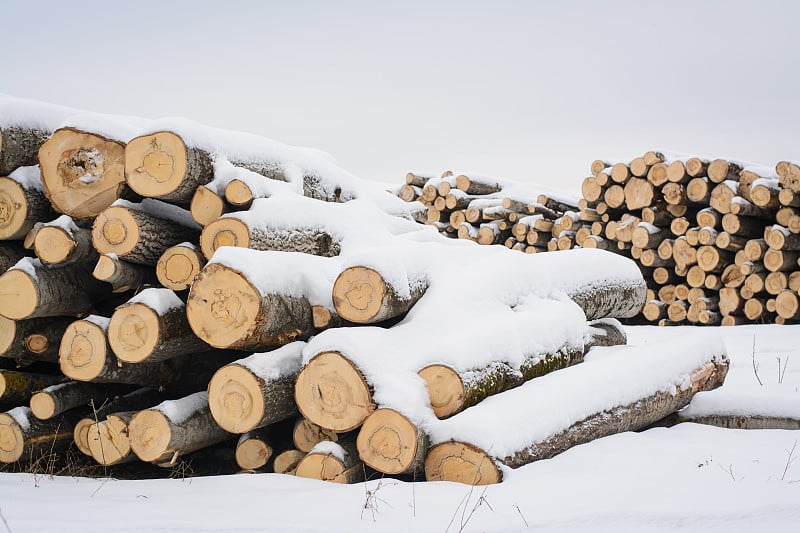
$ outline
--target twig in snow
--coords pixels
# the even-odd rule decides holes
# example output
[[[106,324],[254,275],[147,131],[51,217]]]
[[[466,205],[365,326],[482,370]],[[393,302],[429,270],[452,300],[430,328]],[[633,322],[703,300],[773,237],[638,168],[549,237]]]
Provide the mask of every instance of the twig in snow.
[[[784,480],[789,468],[790,468],[791,464],[795,460],[794,453],[797,447],[798,442],[796,439],[791,450],[786,450],[787,454],[787,459],[782,476],[781,475],[781,480]]]
[[[732,464],[729,464],[728,468],[723,468],[720,464],[720,468],[724,471],[728,473],[734,482],[738,481],[737,480],[734,475],[732,468]]]
[[[5,517],[2,512],[2,509],[0,509],[0,518],[2,521],[8,533],[12,533],[12,531]]]
[[[778,366],[778,384],[782,384],[785,374],[787,366],[788,366],[789,357],[787,354],[787,356],[782,369],[781,368],[781,358],[777,356]]]
[[[515,502],[514,507],[517,511],[528,529],[530,527],[521,510],[518,504],[516,504]]]
[[[752,355],[752,363],[755,376],[759,384],[759,385],[763,386],[763,384],[759,376],[758,371],[758,363],[756,362],[755,355],[755,346],[756,344],[755,335],[753,336]]]

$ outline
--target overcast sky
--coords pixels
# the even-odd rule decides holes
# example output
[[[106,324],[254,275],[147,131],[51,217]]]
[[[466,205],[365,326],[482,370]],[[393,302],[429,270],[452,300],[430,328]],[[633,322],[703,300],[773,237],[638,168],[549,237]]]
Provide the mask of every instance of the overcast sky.
[[[576,194],[593,158],[633,157],[654,148],[774,164],[778,159],[800,159],[800,1],[577,1],[529,2],[275,1],[73,1],[0,0],[3,45],[0,49],[0,92],[96,111],[149,117],[185,116],[207,124],[260,134],[286,143],[320,148],[332,153],[342,166],[361,176],[399,184],[408,170],[459,170],[547,184]]]

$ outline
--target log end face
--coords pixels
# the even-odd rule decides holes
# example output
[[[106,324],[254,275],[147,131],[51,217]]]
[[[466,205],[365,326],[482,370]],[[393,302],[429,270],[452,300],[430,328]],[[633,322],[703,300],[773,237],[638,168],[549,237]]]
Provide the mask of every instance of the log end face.
[[[338,442],[338,436],[336,432],[325,429],[304,418],[300,418],[295,425],[293,431],[293,441],[297,449],[306,453],[310,452],[313,447],[320,442],[325,441]]]
[[[102,254],[99,258],[93,271],[93,278],[103,281],[111,279],[116,273],[117,268],[115,260],[110,257]]]
[[[253,193],[247,184],[241,180],[237,179],[233,179],[225,188],[225,197],[228,202],[234,206],[242,208],[245,208],[251,204],[254,198]]]
[[[130,253],[136,246],[140,238],[138,224],[125,207],[115,206],[105,210],[97,216],[92,229],[92,240],[94,246],[100,254],[114,253],[121,257]]]
[[[463,409],[466,394],[463,382],[455,371],[444,365],[433,364],[426,367],[419,371],[418,375],[424,380],[430,399],[430,403],[435,415],[440,419],[449,417]]]
[[[306,453],[295,449],[290,449],[278,454],[273,461],[273,469],[275,473],[281,474],[294,475],[299,463],[306,455]]]
[[[235,452],[235,460],[240,468],[248,470],[254,470],[262,468],[266,465],[273,453],[272,447],[260,439],[248,439],[238,445]]]
[[[30,407],[31,411],[35,417],[41,420],[47,420],[53,417],[56,412],[56,405],[54,400],[50,394],[40,391],[32,395],[30,401]]]
[[[21,185],[12,179],[7,177],[0,177],[0,240],[6,240],[20,238],[31,228],[26,220],[28,216],[28,203],[23,189]]]
[[[320,427],[339,433],[350,431],[358,427],[375,409],[369,387],[361,373],[341,354],[334,352],[323,352],[314,357],[299,374],[295,386],[295,400],[302,415]]]
[[[59,362],[62,373],[72,379],[80,381],[91,381],[99,375],[106,364],[107,350],[107,342],[105,333],[100,327],[93,323],[85,320],[79,320],[69,325],[64,333],[59,350]]]
[[[111,317],[108,327],[108,342],[115,355],[122,361],[130,363],[139,363],[145,361],[156,349],[160,336],[160,327],[157,313],[149,307],[141,303],[136,303],[117,309]]]
[[[134,415],[128,427],[128,433],[132,450],[143,462],[162,462],[165,455],[169,452],[168,448],[171,437],[170,425],[165,415],[156,409],[146,409]]]
[[[261,295],[239,272],[219,264],[213,264],[206,267],[198,276],[191,287],[186,306],[187,319],[194,334],[210,345],[217,348],[236,348],[247,339],[250,332],[255,326],[261,313]]]
[[[0,315],[0,356],[6,355],[11,348],[16,334],[16,325],[15,321]]]
[[[24,449],[24,437],[22,429],[17,421],[9,413],[0,413],[0,462],[5,463],[12,463],[17,461],[22,457]]]
[[[414,466],[414,461],[418,451],[419,436],[417,429],[406,417],[391,409],[381,408],[372,413],[364,422],[358,434],[357,441],[357,447],[359,455],[364,463],[378,471],[388,474],[399,474],[410,471]]]
[[[13,320],[21,320],[30,317],[34,312],[38,304],[38,300],[36,286],[35,282],[28,273],[21,270],[14,269],[6,272],[0,278],[0,311],[6,317]]]
[[[338,459],[331,455],[319,453],[307,454],[297,465],[296,476],[301,477],[326,481],[337,483],[346,483],[345,472],[345,468]]]
[[[184,246],[179,245],[170,248],[160,257],[156,266],[156,274],[159,281],[163,286],[174,291],[180,291],[188,289],[203,266],[199,257],[195,250]]]
[[[358,266],[347,268],[337,277],[333,289],[333,300],[335,309],[341,318],[355,323],[369,323],[374,321],[379,314],[388,291],[386,283],[380,274],[371,268]]]
[[[207,260],[210,260],[216,250],[223,246],[230,246],[246,248],[250,247],[250,239],[248,227],[241,221],[235,218],[219,218],[205,226],[200,236],[200,245],[202,253]]]
[[[175,191],[181,184],[186,174],[187,168],[187,149],[185,144],[179,136],[171,132],[162,131],[153,134],[141,136],[133,139],[128,143],[125,153],[125,170],[128,183],[133,190],[143,196],[150,197],[163,197]]]
[[[34,251],[37,257],[45,264],[58,264],[64,262],[69,256],[72,251],[77,245],[75,241],[63,228],[55,226],[46,226],[37,231],[34,241]]]
[[[104,466],[111,466],[120,463],[130,455],[131,449],[128,434],[128,425],[121,419],[112,415],[106,420],[97,424],[92,424],[88,429],[87,440],[91,456],[100,464]]]
[[[73,441],[80,452],[87,456],[92,456],[92,453],[89,447],[89,433],[90,427],[96,423],[94,419],[90,418],[82,418],[77,422],[73,428]]]
[[[190,204],[190,212],[193,219],[198,225],[204,227],[220,217],[225,213],[225,206],[223,200],[214,192],[204,186],[199,186],[193,194]]]
[[[468,444],[457,442],[447,442],[435,446],[430,449],[425,460],[425,476],[427,481],[449,481],[462,483],[470,485],[486,485],[498,483],[502,480],[502,475],[494,460],[481,450]]]
[[[265,414],[265,404],[262,394],[260,381],[246,368],[234,363],[226,366],[217,371],[209,382],[208,390],[209,404],[212,416],[219,426],[230,433],[244,433],[258,427]]]

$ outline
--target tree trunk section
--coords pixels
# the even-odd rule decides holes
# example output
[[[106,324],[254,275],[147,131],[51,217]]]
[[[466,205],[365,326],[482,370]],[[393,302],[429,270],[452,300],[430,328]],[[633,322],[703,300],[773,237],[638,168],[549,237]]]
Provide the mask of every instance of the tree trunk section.
[[[77,417],[75,412],[45,421],[41,421],[34,417],[28,407],[18,407],[4,413],[0,413],[0,463],[12,463],[22,460],[30,461],[34,465],[41,457],[60,452],[71,444],[74,423]]]
[[[296,448],[302,452],[308,453],[320,442],[325,441],[338,442],[338,435],[336,432],[323,428],[300,416],[295,423],[292,434],[293,442]]]
[[[273,471],[278,474],[295,475],[299,463],[306,455],[306,453],[295,449],[289,449],[277,454],[273,462]]]
[[[206,261],[199,249],[192,243],[182,243],[166,250],[159,259],[156,268],[156,274],[159,281],[163,286],[174,291],[180,291],[187,290],[191,285],[193,281],[205,265]]]
[[[130,387],[117,385],[104,385],[71,381],[50,386],[34,393],[31,398],[30,405],[33,415],[40,420],[47,420],[76,407],[94,405],[99,405],[122,393],[131,392]]]
[[[50,135],[50,132],[32,128],[11,126],[13,127],[0,127],[0,176],[7,176],[19,167],[30,166],[38,164],[38,150]]]
[[[57,384],[63,380],[62,376],[43,374],[37,374],[7,370],[0,370],[0,405],[27,405],[31,397],[34,392],[49,386]]]
[[[468,443],[451,441],[432,446],[425,459],[425,477],[427,481],[450,481],[475,486],[495,484],[502,481],[502,472],[498,463],[495,459],[482,450]]]
[[[424,294],[427,284],[419,283],[400,288],[394,287],[384,279],[380,273],[370,267],[356,266],[345,269],[337,278],[333,287],[333,302],[339,316],[347,321],[359,324],[377,323],[400,315],[408,311]],[[405,293],[409,294],[406,298],[398,295]]]
[[[356,444],[359,456],[366,465],[380,472],[391,475],[408,474],[418,477],[424,471],[424,459],[429,446],[429,440],[427,434],[410,421],[407,417],[392,409],[380,408],[375,411],[365,420],[358,433]]]
[[[22,240],[33,227],[35,223],[55,218],[56,214],[53,210],[43,191],[35,188],[26,188],[11,177],[0,177],[0,240]]]
[[[83,228],[75,227],[68,231],[59,225],[50,225],[46,224],[37,231],[34,241],[34,251],[42,263],[46,265],[57,265],[95,261],[98,259],[98,254],[92,243],[91,230]]]
[[[204,227],[229,211],[229,209],[222,197],[210,189],[204,186],[199,186],[194,192],[189,207],[192,218],[199,226]]]
[[[238,466],[243,469],[250,470],[256,470],[264,468],[273,455],[275,448],[273,441],[272,428],[266,427],[242,434],[236,446],[235,457]]]
[[[92,273],[95,279],[106,282],[111,285],[114,293],[121,293],[133,290],[138,290],[147,285],[155,283],[154,281],[151,269],[145,266],[121,260],[114,254],[104,254],[99,257]]]
[[[295,476],[344,484],[358,483],[364,480],[364,465],[359,457],[354,442],[351,440],[334,443],[325,442],[318,445],[298,463]]]

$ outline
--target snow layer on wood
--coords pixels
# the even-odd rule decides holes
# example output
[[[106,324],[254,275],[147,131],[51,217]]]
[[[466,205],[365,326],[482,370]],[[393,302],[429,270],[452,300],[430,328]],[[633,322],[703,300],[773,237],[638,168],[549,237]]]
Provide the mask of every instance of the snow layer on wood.
[[[74,381],[69,381],[60,383],[49,386],[41,390],[41,392],[50,393],[56,392],[61,389],[65,387],[70,386],[78,382]]]
[[[136,136],[138,131],[145,127],[150,121],[139,117],[106,114],[89,112],[82,112],[68,116],[60,122],[59,129],[68,127],[102,136],[108,139],[126,143]]]
[[[702,392],[696,395],[688,407],[681,411],[681,416],[688,418],[694,418],[717,415],[724,416],[740,416],[745,417],[752,416],[800,419],[800,395],[796,391],[754,390],[737,390],[730,388],[721,390]]]
[[[104,317],[99,315],[90,315],[82,319],[86,321],[96,325],[106,332],[109,323],[111,318]]]
[[[235,363],[250,370],[256,375],[266,381],[273,381],[295,376],[299,373],[302,361],[302,352],[307,343],[300,341],[296,341],[272,351],[260,353],[255,353],[245,358],[235,361]]]
[[[755,187],[760,186],[778,192],[780,191],[782,187],[779,184],[777,177],[771,178],[773,177],[767,178],[763,177],[756,180],[752,183],[751,187]]]
[[[159,315],[163,315],[173,309],[183,308],[185,304],[171,289],[163,288],[147,288],[134,296],[126,303],[131,304],[137,303],[147,306]]]
[[[308,454],[316,454],[329,455],[333,456],[341,462],[344,463],[348,452],[339,444],[331,441],[321,441],[314,446]]]
[[[40,260],[36,258],[28,257],[24,257],[15,264],[8,270],[20,270],[28,274],[32,278],[34,282],[38,281],[37,269],[43,266]]]
[[[20,406],[7,411],[7,414],[11,416],[17,424],[21,427],[24,432],[30,429],[30,421],[32,414],[32,412],[29,407],[25,406]]]
[[[79,229],[71,217],[67,215],[62,215],[55,219],[46,223],[45,226],[56,227],[62,229],[70,236],[74,236],[74,232]]]
[[[164,202],[151,198],[145,198],[141,202],[137,203],[122,199],[116,200],[111,206],[119,206],[149,214],[156,217],[172,221],[189,228],[200,230],[200,226],[193,220],[189,211],[175,205]]]
[[[69,116],[80,113],[80,110],[32,100],[14,97],[9,95],[0,94],[0,128],[9,127],[21,127],[51,132],[58,128],[64,119]]]
[[[41,179],[41,171],[39,165],[19,167],[11,173],[8,177],[20,184],[25,190],[31,190],[44,191]]]
[[[262,198],[254,200],[249,210],[225,214],[223,218],[236,218],[244,222],[249,228],[280,229],[292,230],[299,229],[319,230],[329,234],[335,240],[340,242],[343,251],[348,247],[354,247],[379,244],[387,241],[391,236],[405,233],[422,231],[423,226],[409,220],[390,215],[376,207],[371,201],[355,200],[345,203],[337,203],[325,202],[297,195],[281,195],[280,197]]]
[[[218,263],[239,271],[263,294],[279,294],[290,296],[305,297],[311,305],[318,305],[333,310],[332,289],[334,281],[341,271],[341,260],[336,257],[330,258],[295,252],[261,251],[235,247],[221,247],[215,252],[209,264]]]
[[[199,410],[205,408],[208,404],[208,395],[206,391],[201,391],[176,400],[167,400],[156,406],[153,409],[157,410],[164,414],[172,423],[178,425],[184,422]]]
[[[302,176],[297,181],[285,182],[267,178],[251,170],[234,165],[224,157],[218,156],[214,162],[214,179],[205,186],[220,196],[224,196],[225,186],[236,178],[242,181],[250,188],[256,198],[273,196],[279,194],[303,194],[303,187]]]
[[[592,415],[630,404],[640,399],[659,392],[674,392],[677,387],[689,387],[691,371],[711,361],[725,357],[724,347],[719,339],[715,341],[689,337],[669,343],[644,347],[615,347],[594,350],[583,364],[555,372],[529,382],[516,389],[491,397],[477,405],[446,420],[431,422],[430,427],[432,441],[436,443],[454,439],[471,443],[500,458],[509,456],[549,437]]]

